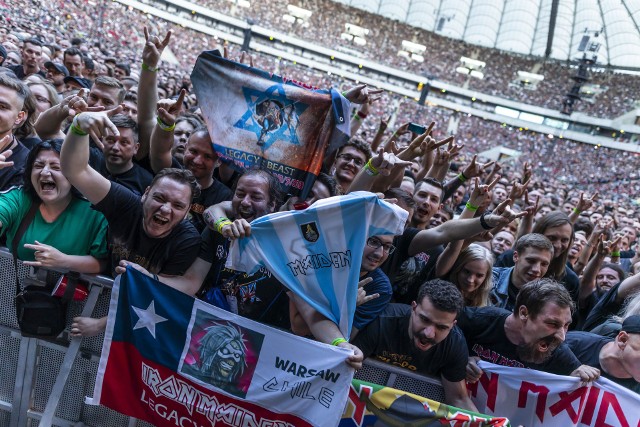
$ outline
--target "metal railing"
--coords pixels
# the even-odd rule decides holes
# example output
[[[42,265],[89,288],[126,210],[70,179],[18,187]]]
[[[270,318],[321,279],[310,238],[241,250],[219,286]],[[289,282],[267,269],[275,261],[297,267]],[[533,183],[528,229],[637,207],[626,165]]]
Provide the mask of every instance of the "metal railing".
[[[84,404],[85,396],[92,396],[104,335],[79,339],[70,339],[68,332],[72,319],[78,315],[96,317],[107,316],[113,280],[108,276],[81,275],[81,280],[88,284],[89,296],[83,302],[71,301],[67,311],[67,328],[56,340],[46,340],[22,336],[17,323],[14,303],[15,291],[15,273],[12,256],[5,247],[0,250],[0,427],[47,426],[73,427],[86,426],[111,426],[148,427],[148,423],[128,417],[105,407]],[[356,374],[356,378],[410,392],[441,402],[444,396],[440,380],[375,361],[366,361],[365,366]],[[43,281],[43,274],[37,274],[33,269],[18,262],[18,277],[22,284],[27,277],[30,283]],[[49,272],[50,280],[60,276],[61,272]]]

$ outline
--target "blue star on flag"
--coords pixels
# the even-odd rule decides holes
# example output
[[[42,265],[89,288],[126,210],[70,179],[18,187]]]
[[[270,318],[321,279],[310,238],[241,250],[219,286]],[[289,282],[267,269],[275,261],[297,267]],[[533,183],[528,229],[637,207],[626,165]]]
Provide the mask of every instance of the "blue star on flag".
[[[298,122],[298,118],[306,109],[308,106],[300,102],[294,102],[287,98],[285,92],[283,84],[274,84],[274,85],[263,91],[251,88],[243,87],[243,92],[247,106],[247,110],[239,120],[234,125],[235,128],[239,128],[250,132],[255,133],[258,145],[264,150],[268,149],[275,141],[280,140],[286,141],[294,145],[300,145],[296,132]],[[268,100],[277,101],[283,106],[281,113],[283,123],[276,129],[270,130],[267,119],[262,125],[256,120],[259,116],[256,111],[257,106]]]

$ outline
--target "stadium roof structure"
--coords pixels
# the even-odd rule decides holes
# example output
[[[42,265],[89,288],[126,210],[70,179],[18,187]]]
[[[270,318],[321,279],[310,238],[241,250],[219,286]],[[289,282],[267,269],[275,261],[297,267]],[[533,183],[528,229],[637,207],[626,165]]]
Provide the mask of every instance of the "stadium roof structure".
[[[445,36],[462,40],[468,43],[511,52],[561,60],[575,60],[583,55],[578,50],[585,34],[591,37],[590,43],[599,43],[598,64],[617,68],[640,69],[640,0],[333,0],[338,2],[392,19]]]

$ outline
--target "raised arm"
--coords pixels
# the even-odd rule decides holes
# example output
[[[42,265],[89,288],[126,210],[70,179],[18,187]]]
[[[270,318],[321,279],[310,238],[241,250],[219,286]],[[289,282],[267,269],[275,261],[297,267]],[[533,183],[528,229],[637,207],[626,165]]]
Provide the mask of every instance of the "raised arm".
[[[435,228],[420,231],[414,238],[410,244],[409,249],[409,255],[413,256],[429,248],[452,241],[465,239],[490,229],[507,224],[517,218],[523,216],[526,212],[522,212],[517,214],[510,209],[508,205],[509,199],[507,199],[496,208],[493,213],[485,212],[481,217],[472,219],[461,219],[448,221]]]
[[[109,135],[120,135],[116,127],[110,120],[109,117],[120,112],[122,108],[120,107],[104,112],[88,112],[82,113],[75,118],[63,144],[60,159],[62,172],[72,185],[76,188],[93,204],[99,203],[108,193],[111,187],[111,182],[89,166],[89,135],[98,143],[102,137]]]
[[[594,193],[592,197],[588,198],[584,198],[584,194],[582,191],[580,194],[579,200],[576,207],[572,211],[568,218],[573,225],[577,221],[581,213],[582,212],[591,209],[598,197],[598,192]]]
[[[156,173],[165,168],[171,167],[172,161],[171,151],[174,140],[174,130],[176,120],[182,110],[182,105],[187,92],[183,88],[177,101],[168,100],[163,100],[158,103],[158,119],[152,131],[149,158],[152,169]]]
[[[455,263],[463,247],[464,240],[457,240],[449,243],[442,254],[438,258],[436,265],[436,277],[443,277],[448,274]],[[473,219],[478,207],[482,205],[489,196],[490,185],[480,185],[477,176],[474,181],[474,188],[463,211],[458,219]]]
[[[35,124],[35,129],[39,137],[43,140],[57,138],[63,139],[65,136],[61,129],[62,124],[67,118],[71,119],[81,112],[90,111],[100,111],[104,109],[103,107],[88,107],[85,97],[87,93],[85,89],[80,89],[76,95],[69,96],[63,99],[61,103],[41,113],[38,118]]]
[[[151,134],[155,124],[156,105],[158,100],[157,91],[157,71],[161,56],[163,51],[170,42],[172,32],[168,31],[164,39],[160,41],[159,37],[150,35],[147,27],[144,27],[145,43],[142,54],[142,64],[138,88],[138,108],[139,148],[136,154],[136,159],[143,159],[149,154]]]
[[[353,180],[349,188],[348,192],[357,191],[371,191],[374,182],[382,181],[391,176],[392,172],[397,169],[404,170],[405,166],[410,165],[411,162],[402,160],[392,153],[385,153],[383,149],[379,149],[377,155],[371,158],[360,171]]]

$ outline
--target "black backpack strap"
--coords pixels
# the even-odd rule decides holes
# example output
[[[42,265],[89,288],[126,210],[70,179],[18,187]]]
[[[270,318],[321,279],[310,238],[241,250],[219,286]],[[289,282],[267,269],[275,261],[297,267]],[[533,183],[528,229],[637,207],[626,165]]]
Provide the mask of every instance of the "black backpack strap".
[[[18,278],[17,255],[17,250],[18,244],[25,232],[27,227],[31,224],[40,205],[40,203],[32,203],[29,210],[26,215],[22,219],[15,235],[12,241],[12,245],[11,250],[13,256],[13,260],[15,272],[16,282],[16,296],[21,292],[19,279]]]

